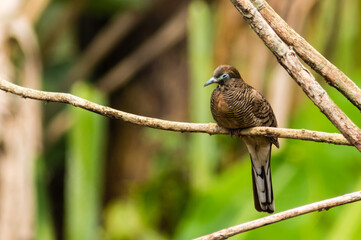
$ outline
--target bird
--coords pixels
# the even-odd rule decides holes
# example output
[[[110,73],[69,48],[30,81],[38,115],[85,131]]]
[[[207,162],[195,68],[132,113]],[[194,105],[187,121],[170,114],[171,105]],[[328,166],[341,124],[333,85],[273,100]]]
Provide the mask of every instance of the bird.
[[[240,130],[246,128],[263,126],[270,127],[277,127],[277,120],[271,106],[264,96],[254,88],[245,82],[236,68],[229,65],[220,65],[215,70],[212,77],[203,85],[206,86],[213,84],[218,84],[211,95],[210,106],[211,112],[214,119],[218,125],[228,130],[230,136],[239,135]],[[272,144],[279,148],[279,144],[278,139],[274,137],[258,136],[240,136],[245,144],[250,155],[252,168],[252,174],[253,192],[255,209],[260,212],[264,212],[273,213],[275,209],[270,165]]]

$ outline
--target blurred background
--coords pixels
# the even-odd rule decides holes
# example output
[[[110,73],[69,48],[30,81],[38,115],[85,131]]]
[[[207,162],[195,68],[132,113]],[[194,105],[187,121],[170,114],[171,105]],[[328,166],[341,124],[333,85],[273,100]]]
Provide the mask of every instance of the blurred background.
[[[244,144],[237,138],[171,132],[145,128],[105,118],[89,112],[62,104],[35,101],[0,92],[0,239],[146,239],[189,239],[267,215],[256,212],[253,206],[250,160]],[[245,81],[264,93],[273,107],[280,127],[297,128],[333,132],[338,131],[303,93],[245,22],[230,1],[210,0],[169,1],[165,0],[2,0],[0,8],[0,76],[19,85],[48,91],[69,92],[92,101],[131,113],[168,120],[207,123],[212,121],[209,108],[209,99],[214,86],[203,88],[203,84],[211,77],[214,69],[220,64],[231,64],[238,68]],[[276,212],[361,189],[361,168],[360,153],[352,147],[282,139],[280,149],[273,149],[272,167]],[[293,0],[285,1],[269,0],[270,5],[299,33],[361,87],[361,6],[359,0]],[[361,203],[356,203],[318,213],[313,213],[242,234],[231,239],[261,239],[264,235],[269,239],[357,239],[361,233]],[[355,123],[361,126],[360,112],[340,94],[318,78],[333,99]]]

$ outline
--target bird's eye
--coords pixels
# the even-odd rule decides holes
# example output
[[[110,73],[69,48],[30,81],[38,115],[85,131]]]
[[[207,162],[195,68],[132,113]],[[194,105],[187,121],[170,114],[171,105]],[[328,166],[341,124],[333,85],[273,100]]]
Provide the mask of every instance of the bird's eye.
[[[229,74],[225,73],[221,75],[222,80],[223,79],[227,79],[230,78]]]

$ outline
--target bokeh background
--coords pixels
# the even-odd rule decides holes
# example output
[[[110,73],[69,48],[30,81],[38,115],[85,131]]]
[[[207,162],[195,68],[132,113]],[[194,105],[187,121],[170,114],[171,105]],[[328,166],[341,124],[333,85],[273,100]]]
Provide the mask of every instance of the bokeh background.
[[[39,102],[0,92],[0,239],[125,239],[190,239],[230,226],[265,216],[254,210],[249,156],[243,143],[237,138],[171,132],[145,128],[105,118],[86,111],[62,104]],[[280,127],[297,128],[333,132],[338,131],[303,93],[245,22],[230,2],[225,0],[185,0],[181,1],[155,0],[1,0],[0,13],[0,77],[20,85],[50,91],[69,92],[98,103],[131,113],[170,120],[193,122],[213,122],[209,109],[209,99],[213,87],[203,88],[203,84],[212,76],[213,69],[220,64],[231,64],[237,67],[246,81],[259,90],[268,98],[276,114]],[[272,172],[277,212],[361,189],[361,155],[354,147],[281,139],[281,149],[274,149],[272,156]],[[361,3],[357,0],[293,0],[285,1],[269,0],[270,5],[297,31],[361,87]],[[313,213],[242,234],[231,239],[357,239],[361,233],[361,203],[355,203],[318,213]],[[339,93],[319,79],[333,99],[355,123],[361,126],[360,112]]]

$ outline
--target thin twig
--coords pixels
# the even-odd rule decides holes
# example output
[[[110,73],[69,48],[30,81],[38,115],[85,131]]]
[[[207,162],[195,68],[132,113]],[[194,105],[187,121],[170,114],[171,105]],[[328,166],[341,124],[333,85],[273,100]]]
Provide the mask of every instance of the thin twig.
[[[293,47],[298,56],[300,56],[311,68],[324,77],[328,84],[334,87],[338,90],[359,109],[361,110],[361,89],[341,71],[336,66],[331,63],[315,49],[280,17],[270,6],[266,1],[262,0],[250,0],[257,8],[261,14],[281,39],[288,45]]]
[[[345,137],[361,152],[361,131],[348,117],[332,100],[316,80],[308,69],[304,67],[297,57],[294,51],[283,42],[269,25],[258,11],[249,0],[232,0],[232,2],[250,26],[264,42],[266,46],[270,49],[280,63],[313,102],[326,116]]]
[[[171,121],[141,116],[124,112],[108,107],[97,104],[71,94],[65,93],[47,92],[19,86],[4,80],[0,79],[0,89],[7,92],[21,96],[21,97],[50,102],[58,102],[65,103],[91,111],[107,117],[121,120],[129,123],[163,130],[167,130],[181,132],[196,132],[212,134],[228,134],[227,130],[213,123],[206,124],[202,123],[191,123]],[[261,135],[273,137],[296,139],[319,142],[323,142],[341,145],[351,145],[341,134],[333,133],[329,133],[299,129],[272,128],[266,127],[253,128],[245,129],[240,132],[241,135]]]
[[[312,212],[319,211],[328,210],[333,207],[335,207],[354,202],[361,200],[361,191],[358,191],[333,198],[313,203],[288,210],[272,215],[255,220],[221,230],[208,235],[203,236],[195,239],[198,240],[219,240],[226,239],[240,233],[248,231],[281,221]]]

